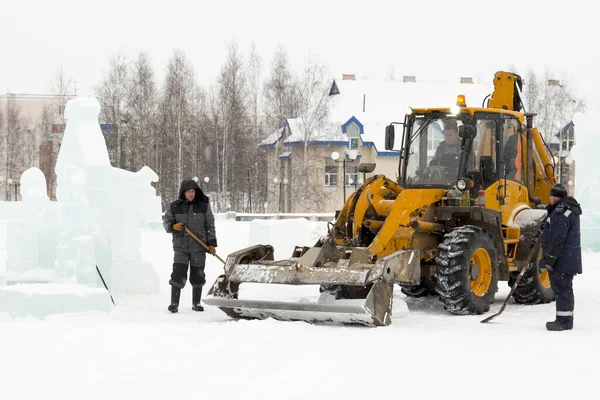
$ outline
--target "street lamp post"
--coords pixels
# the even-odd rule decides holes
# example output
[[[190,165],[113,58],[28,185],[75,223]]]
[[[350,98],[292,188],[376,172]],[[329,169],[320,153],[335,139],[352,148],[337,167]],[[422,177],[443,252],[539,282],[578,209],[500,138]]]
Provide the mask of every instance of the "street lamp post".
[[[200,182],[200,189],[204,191],[202,181],[201,182],[197,176],[195,176],[192,178],[196,183]],[[208,187],[209,177],[204,177],[203,181],[207,184],[207,188]]]
[[[279,210],[280,214],[282,212],[282,208],[283,196],[282,194],[283,186],[288,184],[288,181],[285,177],[281,183],[277,177],[274,177],[273,179],[273,183],[277,185],[278,183],[279,185]],[[285,212],[285,207],[283,207],[284,209]]]
[[[573,176],[571,168],[571,166],[574,160],[573,159],[569,154],[565,159],[564,161],[567,166],[567,175],[568,181],[569,193],[573,193],[573,187],[572,189],[573,183],[572,178]]]
[[[7,182],[7,190],[6,194],[7,200],[10,200],[10,187],[13,186],[14,186],[14,201],[17,201],[18,199],[18,192],[20,184],[19,182],[15,182],[10,178],[8,178],[6,182]]]
[[[252,205],[251,188],[250,173],[250,169],[248,169],[247,172],[247,176],[248,194],[248,208],[249,208],[248,212],[251,213],[252,213]]]
[[[350,151],[344,154],[341,161],[340,159],[339,161],[340,155],[338,152],[335,151],[331,153],[331,158],[336,162],[342,162],[343,174],[343,203],[345,203],[346,199],[346,156],[348,156],[349,160],[348,162],[351,163],[355,161],[357,155],[355,151]]]

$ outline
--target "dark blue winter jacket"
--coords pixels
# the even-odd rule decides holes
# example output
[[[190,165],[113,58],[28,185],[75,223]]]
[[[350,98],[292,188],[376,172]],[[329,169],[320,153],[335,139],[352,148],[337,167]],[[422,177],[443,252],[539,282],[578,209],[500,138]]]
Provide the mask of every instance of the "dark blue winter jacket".
[[[543,233],[541,246],[543,251],[544,263],[553,271],[559,273],[578,274],[582,274],[582,263],[580,239],[580,216],[582,213],[581,206],[573,197],[567,196],[560,199],[556,204],[547,206],[549,216]]]

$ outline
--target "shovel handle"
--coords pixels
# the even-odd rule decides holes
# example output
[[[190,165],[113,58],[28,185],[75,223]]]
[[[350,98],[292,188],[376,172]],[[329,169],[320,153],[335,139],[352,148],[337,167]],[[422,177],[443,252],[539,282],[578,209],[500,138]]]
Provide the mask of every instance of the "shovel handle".
[[[200,239],[186,227],[184,226],[185,231],[207,250],[208,251],[209,251],[209,247]],[[225,266],[225,261],[215,253],[214,256],[217,257]]]

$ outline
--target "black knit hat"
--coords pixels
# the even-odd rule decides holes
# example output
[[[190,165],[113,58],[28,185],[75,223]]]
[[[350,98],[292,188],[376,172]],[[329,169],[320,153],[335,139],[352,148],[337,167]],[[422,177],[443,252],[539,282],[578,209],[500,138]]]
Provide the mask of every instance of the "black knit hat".
[[[562,198],[567,196],[567,189],[565,185],[561,183],[557,183],[551,188],[550,192],[550,196],[552,196]]]

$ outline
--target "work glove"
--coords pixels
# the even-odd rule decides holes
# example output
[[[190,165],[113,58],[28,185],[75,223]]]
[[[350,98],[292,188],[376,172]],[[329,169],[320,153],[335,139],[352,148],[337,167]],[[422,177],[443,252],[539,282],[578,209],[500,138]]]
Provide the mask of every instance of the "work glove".
[[[184,224],[180,222],[172,225],[172,229],[175,231],[179,231],[180,232],[184,230]]]
[[[216,254],[216,247],[214,246],[209,246],[209,254],[214,255]]]

